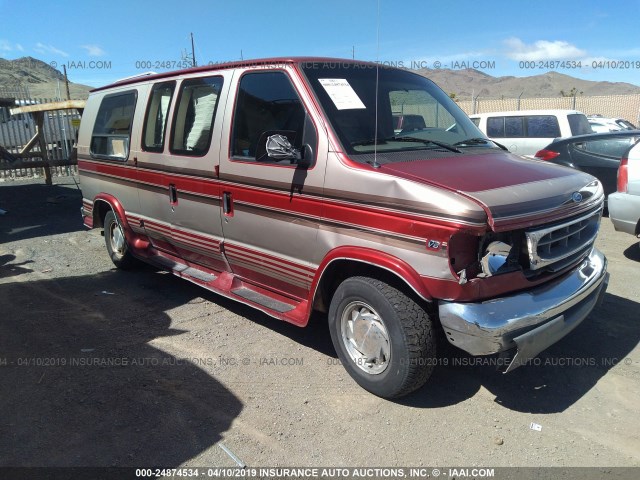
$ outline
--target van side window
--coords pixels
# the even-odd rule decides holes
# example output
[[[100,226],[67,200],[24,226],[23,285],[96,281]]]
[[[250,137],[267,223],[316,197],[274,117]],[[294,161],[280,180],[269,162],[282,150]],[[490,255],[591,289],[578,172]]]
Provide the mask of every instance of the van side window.
[[[95,122],[91,140],[90,152],[92,156],[109,159],[120,160],[126,160],[128,156],[132,123],[137,95],[136,91],[107,95],[102,99]]]
[[[210,77],[189,79],[182,82],[176,104],[172,127],[171,152],[182,155],[201,156],[207,153],[210,146],[216,112],[219,101],[220,92],[223,84],[223,77]]]
[[[557,118],[553,115],[534,115],[527,117],[527,136],[531,138],[555,138],[561,136]]]
[[[286,136],[295,148],[300,149],[302,145],[305,123],[305,111],[301,101],[286,74],[282,72],[265,72],[245,74],[240,81],[234,115],[231,148],[231,155],[237,157],[243,157],[243,160],[256,160],[256,153],[259,141],[265,132],[276,131]],[[272,161],[266,155],[260,155],[259,161]]]
[[[160,83],[153,86],[149,100],[144,124],[142,145],[144,150],[154,152],[162,152],[164,148],[164,144],[168,114],[171,101],[175,87],[175,82],[170,82]]]

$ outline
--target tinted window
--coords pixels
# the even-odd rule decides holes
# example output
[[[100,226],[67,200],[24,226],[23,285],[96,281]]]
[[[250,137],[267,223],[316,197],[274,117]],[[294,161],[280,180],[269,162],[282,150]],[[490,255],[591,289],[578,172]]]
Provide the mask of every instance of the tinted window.
[[[628,137],[630,138],[608,139],[602,139],[582,142],[576,145],[576,147],[588,152],[617,158],[621,158],[624,153],[628,150],[631,145],[635,143],[638,137]]]
[[[557,119],[554,115],[541,115],[539,116],[527,116],[527,137],[534,138],[553,138],[560,137],[560,131]]]
[[[505,135],[504,117],[491,117],[487,119],[487,135],[490,137],[504,137]]]
[[[158,152],[162,152],[164,147],[164,142],[169,108],[175,87],[175,82],[169,82],[154,85],[149,100],[148,107],[144,124],[143,139],[142,145],[144,150]]]
[[[137,95],[135,91],[105,96],[100,105],[95,122],[92,135],[90,151],[93,156],[103,157],[111,159],[125,160],[128,156],[132,123]]]
[[[511,137],[509,138],[520,137],[525,137],[524,128],[524,121],[523,117],[505,117],[505,137]]]
[[[240,81],[236,103],[232,136],[231,156],[248,157],[255,160],[258,143],[265,132],[276,131],[286,132],[287,137],[294,147],[301,148],[305,123],[305,112],[302,104],[287,76],[281,72],[266,72],[245,74]]]
[[[593,133],[593,129],[592,129],[586,116],[582,114],[571,114],[567,116],[571,131],[572,136]]]
[[[222,77],[209,77],[186,80],[182,82],[175,110],[172,128],[172,135],[171,152],[186,155],[200,156],[205,154],[209,149],[219,97],[223,82]]]
[[[480,122],[480,118],[472,118],[471,121],[477,126],[479,126]]]

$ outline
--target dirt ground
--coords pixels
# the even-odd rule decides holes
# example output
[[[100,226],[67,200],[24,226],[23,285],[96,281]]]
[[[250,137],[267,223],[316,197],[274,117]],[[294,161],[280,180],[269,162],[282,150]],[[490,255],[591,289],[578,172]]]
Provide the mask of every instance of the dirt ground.
[[[640,466],[640,249],[636,238],[615,232],[609,219],[604,217],[597,245],[608,256],[611,279],[604,302],[577,330],[542,354],[539,362],[506,375],[463,355],[452,365],[438,367],[426,387],[396,402],[379,399],[358,387],[339,364],[322,315],[305,330],[285,324],[152,267],[124,273],[113,268],[98,230],[86,231],[80,220],[81,196],[71,178],[58,178],[50,188],[41,180],[0,183],[0,236],[0,466],[236,466],[221,444],[248,466],[442,466],[457,467],[546,466]]]

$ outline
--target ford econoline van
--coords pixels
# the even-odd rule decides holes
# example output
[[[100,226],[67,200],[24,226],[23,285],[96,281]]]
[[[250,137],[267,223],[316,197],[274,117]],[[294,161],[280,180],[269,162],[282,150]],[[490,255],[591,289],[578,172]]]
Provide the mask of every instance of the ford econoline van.
[[[562,138],[591,133],[593,132],[586,116],[581,112],[574,110],[523,110],[519,111],[492,112],[470,115],[471,119],[482,132],[490,138],[506,146],[510,152],[525,156],[533,156],[538,151],[558,138]]]
[[[338,356],[350,375],[364,388],[382,397],[398,397],[424,385],[437,363],[439,338],[473,355],[499,355],[508,371],[523,365],[580,324],[603,296],[607,282],[606,259],[594,246],[604,203],[601,183],[586,173],[512,155],[489,140],[451,99],[429,79],[411,72],[357,61],[310,58],[292,58],[230,63],[127,79],[90,92],[79,133],[78,160],[83,196],[82,214],[85,226],[104,230],[107,251],[116,267],[129,270],[142,260],[219,294],[246,304],[279,319],[304,327],[314,311],[323,312]]]

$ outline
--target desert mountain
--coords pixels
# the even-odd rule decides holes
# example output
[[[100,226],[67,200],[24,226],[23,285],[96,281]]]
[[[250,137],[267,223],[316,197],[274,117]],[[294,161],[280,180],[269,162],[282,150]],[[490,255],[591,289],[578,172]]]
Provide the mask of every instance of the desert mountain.
[[[457,98],[470,99],[472,95],[484,97],[499,98],[517,98],[522,94],[522,98],[541,97],[555,97],[560,96],[562,91],[568,94],[574,87],[578,95],[588,96],[634,94],[640,94],[640,86],[619,82],[591,81],[581,79],[553,71],[537,75],[521,77],[509,76],[495,77],[474,69],[457,70],[443,69],[425,69],[417,71],[422,75],[428,77],[441,87],[447,94],[455,93]]]
[[[38,98],[55,98],[58,88],[63,92],[61,96],[66,97],[64,82],[64,75],[58,70],[43,61],[30,57],[24,57],[14,60],[8,60],[0,58],[0,96],[22,96],[18,93],[27,90],[31,97]],[[86,99],[91,87],[69,82],[71,99]]]

